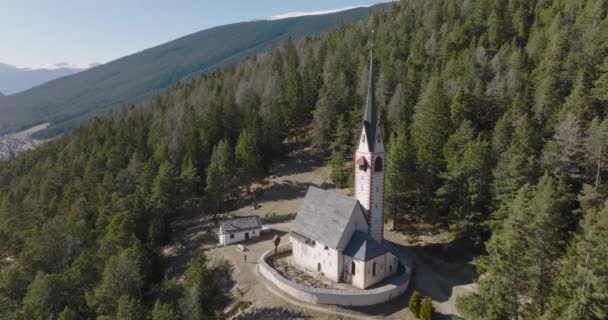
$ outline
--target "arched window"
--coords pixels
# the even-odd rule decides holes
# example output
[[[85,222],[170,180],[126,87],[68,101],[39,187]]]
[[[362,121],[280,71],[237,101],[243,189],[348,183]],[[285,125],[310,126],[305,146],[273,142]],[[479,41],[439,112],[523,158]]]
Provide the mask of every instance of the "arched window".
[[[321,272],[322,268],[321,267],[321,263],[318,263],[318,272]]]
[[[374,170],[375,172],[379,172],[383,170],[383,162],[381,157],[379,157],[375,160],[374,165]]]
[[[355,275],[356,267],[355,268],[355,263],[353,260],[351,263],[351,274],[354,275]]]
[[[372,266],[372,275],[375,276],[376,274],[376,262],[374,262]]]
[[[356,164],[358,165],[359,170],[363,171],[367,171],[368,165],[368,163],[365,157],[361,157],[356,160]]]
[[[365,143],[366,142],[364,133],[362,136],[362,142]]]

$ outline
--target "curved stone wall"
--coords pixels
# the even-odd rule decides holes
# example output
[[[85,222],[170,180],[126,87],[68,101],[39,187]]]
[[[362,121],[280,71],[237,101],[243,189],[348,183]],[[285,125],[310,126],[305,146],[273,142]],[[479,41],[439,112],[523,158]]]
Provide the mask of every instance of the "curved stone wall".
[[[259,270],[262,275],[280,289],[295,298],[302,301],[315,304],[327,304],[345,306],[366,306],[373,305],[388,301],[404,293],[407,289],[410,280],[411,270],[408,262],[400,258],[400,262],[406,270],[403,274],[393,277],[389,283],[381,287],[367,290],[343,290],[320,288],[315,288],[302,285],[285,278],[265,261],[275,253],[273,248],[262,255],[259,260]],[[291,251],[291,244],[289,243],[278,247],[277,253],[282,253]]]

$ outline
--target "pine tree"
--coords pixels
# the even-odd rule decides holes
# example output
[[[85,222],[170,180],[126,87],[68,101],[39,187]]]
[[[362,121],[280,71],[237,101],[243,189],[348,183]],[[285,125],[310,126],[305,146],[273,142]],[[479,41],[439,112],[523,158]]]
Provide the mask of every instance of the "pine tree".
[[[116,314],[116,320],[140,320],[145,319],[144,315],[144,311],[140,301],[137,299],[132,298],[126,295],[122,295],[118,300],[118,304]]]
[[[459,129],[448,141],[444,149],[444,153],[448,164],[446,173],[442,173],[443,185],[437,192],[437,196],[441,201],[450,218],[451,225],[458,237],[471,239],[478,243],[482,240],[483,228],[483,223],[487,218],[491,207],[492,197],[490,190],[492,179],[491,171],[493,164],[492,149],[489,143],[479,138],[473,140],[473,132],[468,121],[464,121]]]
[[[430,80],[424,93],[416,107],[412,125],[412,139],[417,151],[417,163],[420,169],[424,171],[428,174],[430,179],[434,179],[444,167],[444,161],[442,153],[442,149],[451,132],[450,112],[447,100],[443,91],[441,80],[434,78]]]
[[[158,170],[158,172],[152,186],[152,196],[151,196],[154,206],[159,209],[164,210],[168,209],[172,207],[175,184],[173,165],[169,161],[165,160],[161,164]]]
[[[601,211],[589,210],[581,224],[581,233],[577,234],[559,265],[559,270],[550,303],[549,309],[545,315],[544,319],[552,320],[563,319],[567,320],[582,319],[605,319],[608,315],[608,276],[607,272],[608,250],[605,244],[608,243],[608,207],[604,207]]]
[[[587,137],[585,142],[586,156],[587,161],[586,165],[587,177],[587,181],[593,185],[595,192],[605,190],[606,186],[605,182],[601,178],[606,175],[608,168],[606,161],[608,161],[608,120],[601,120],[597,117],[592,120],[588,130]]]
[[[200,178],[198,175],[194,162],[190,157],[185,157],[182,163],[179,179],[179,186],[180,192],[183,197],[191,197],[195,195],[201,186]]]
[[[338,188],[344,188],[348,186],[348,182],[351,175],[351,170],[345,168],[344,165],[349,160],[349,156],[352,152],[351,148],[352,142],[351,131],[343,114],[338,120],[335,132],[335,136],[331,145],[331,153],[329,161],[331,168],[331,172],[330,176],[332,180]]]
[[[582,131],[579,127],[577,117],[572,113],[568,113],[565,119],[558,126],[552,141],[546,144],[543,157],[544,164],[555,176],[564,176],[574,181],[583,179],[585,175],[585,150],[584,146],[585,138]]]
[[[387,162],[385,176],[385,199],[387,211],[391,213],[395,227],[397,223],[397,219],[406,217],[407,215],[419,218],[420,207],[416,176],[415,153],[411,143],[408,138],[405,130],[401,130],[396,136],[394,135],[387,146]]]
[[[493,179],[494,183],[493,188],[496,205],[496,209],[492,214],[492,222],[489,223],[493,229],[499,226],[501,221],[505,219],[507,212],[507,204],[515,197],[517,190],[527,183],[533,183],[538,173],[536,158],[537,133],[529,120],[527,116],[523,116],[516,122],[510,145],[499,157],[496,166],[493,172]]]
[[[234,166],[233,153],[228,143],[223,140],[221,140],[213,150],[210,163],[207,169],[206,176],[206,185],[205,189],[208,208],[213,215],[222,212],[223,204],[227,199],[235,185]]]
[[[248,195],[251,193],[251,184],[263,174],[263,167],[259,136],[252,130],[248,129],[244,129],[240,135],[235,150],[236,158],[239,169],[241,173],[242,183],[246,186]]]
[[[152,311],[151,316],[152,320],[177,320],[181,319],[177,313],[173,305],[168,303],[163,303],[157,300]]]
[[[188,311],[188,319],[195,320],[217,319],[215,309],[224,301],[224,294],[218,286],[212,274],[207,268],[207,262],[204,255],[199,255],[190,261],[186,272],[184,276],[185,301]]]

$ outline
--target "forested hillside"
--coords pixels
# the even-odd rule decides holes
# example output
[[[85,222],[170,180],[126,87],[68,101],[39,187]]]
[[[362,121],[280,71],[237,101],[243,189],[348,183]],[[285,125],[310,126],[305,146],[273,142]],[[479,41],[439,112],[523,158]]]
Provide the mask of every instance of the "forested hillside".
[[[359,24],[293,43],[288,42],[270,52],[179,85],[149,103],[117,111],[41,147],[0,165],[0,252],[2,256],[0,283],[0,315],[7,318],[38,319],[98,318],[103,319],[206,319],[218,317],[224,299],[213,279],[205,270],[204,256],[191,263],[183,285],[163,278],[159,248],[167,238],[167,224],[178,209],[202,203],[207,216],[220,212],[226,200],[246,191],[284,153],[285,142],[308,139],[333,168],[332,177],[337,184],[348,184],[351,178],[343,169],[351,158],[365,95],[369,52],[372,37],[377,70],[376,95],[388,148],[386,214],[404,223],[427,222],[448,225],[458,238],[486,250],[476,263],[481,276],[479,292],[459,300],[459,309],[469,319],[605,319],[608,312],[608,209],[604,204],[608,187],[608,119],[608,3],[604,0],[575,1],[463,0],[426,1],[413,0],[394,4]]]
[[[37,134],[38,137],[54,137],[77,127],[85,121],[127,104],[137,103],[150,99],[166,90],[180,81],[194,77],[227,64],[239,62],[245,58],[277,45],[291,37],[298,38],[313,35],[339,27],[344,24],[359,22],[371,13],[382,9],[387,4],[379,4],[374,6],[357,8],[324,15],[307,16],[276,20],[266,20],[243,22],[221,26],[197,32],[155,47],[147,49],[88,70],[73,76],[65,77],[8,97],[0,102],[0,134],[20,131],[42,123],[51,123],[47,129]]]

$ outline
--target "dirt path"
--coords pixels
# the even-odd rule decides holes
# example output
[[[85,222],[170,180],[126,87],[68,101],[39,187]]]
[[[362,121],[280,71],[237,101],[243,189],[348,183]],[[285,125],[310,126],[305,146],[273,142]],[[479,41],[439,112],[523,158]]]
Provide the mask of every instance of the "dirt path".
[[[235,301],[228,312],[232,319],[400,319],[414,319],[407,310],[407,302],[414,287],[423,294],[433,297],[436,310],[445,316],[439,315],[438,319],[449,319],[451,314],[456,314],[456,310],[451,299],[453,287],[470,283],[475,275],[471,266],[466,260],[447,263],[421,246],[405,245],[405,235],[385,230],[386,239],[396,243],[400,252],[414,257],[417,270],[409,290],[405,295],[387,303],[371,307],[359,308],[343,308],[334,306],[312,305],[300,302],[285,295],[277,288],[260,277],[257,270],[257,260],[260,255],[273,247],[271,240],[274,235],[282,236],[283,242],[289,241],[286,235],[290,231],[291,222],[300,206],[307,189],[311,185],[347,194],[349,190],[337,190],[329,179],[329,168],[318,165],[318,160],[311,156],[306,149],[294,153],[282,164],[277,166],[263,184],[264,191],[258,200],[260,207],[255,210],[244,201],[241,206],[229,211],[225,216],[259,215],[266,220],[265,225],[270,229],[263,232],[260,238],[247,244],[248,251],[243,253],[234,246],[222,247],[217,246],[216,241],[210,234],[214,226],[213,222],[195,211],[181,213],[172,224],[172,234],[169,245],[164,248],[163,252],[169,263],[168,276],[180,280],[190,258],[199,252],[204,251],[212,263],[228,262],[232,268],[232,275],[235,284],[231,291]],[[244,258],[245,253],[248,257],[246,263]]]

